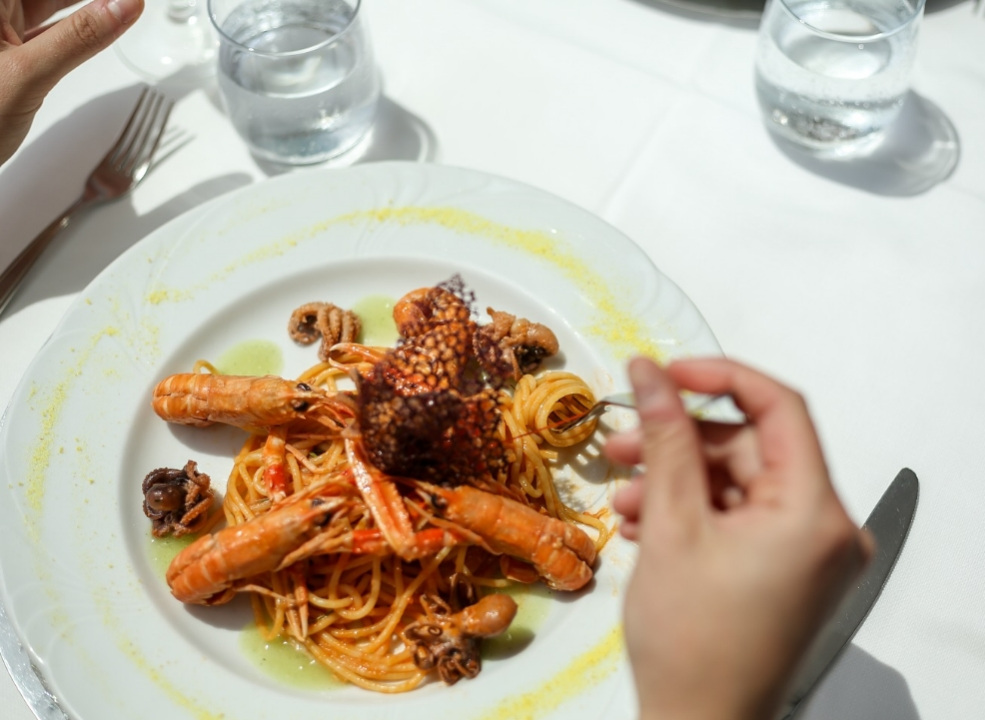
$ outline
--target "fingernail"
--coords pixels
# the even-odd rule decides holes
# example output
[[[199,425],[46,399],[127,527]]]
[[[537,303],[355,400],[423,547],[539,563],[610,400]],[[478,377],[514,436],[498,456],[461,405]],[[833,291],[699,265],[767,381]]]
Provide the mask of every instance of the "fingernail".
[[[129,24],[138,17],[143,7],[142,0],[107,0],[105,8],[123,24]]]

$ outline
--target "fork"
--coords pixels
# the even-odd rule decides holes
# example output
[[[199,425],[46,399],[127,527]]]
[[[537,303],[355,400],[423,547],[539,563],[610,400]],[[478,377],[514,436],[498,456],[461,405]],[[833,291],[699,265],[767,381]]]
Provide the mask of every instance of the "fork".
[[[160,93],[146,86],[141,93],[137,103],[115,143],[88,177],[83,192],[79,198],[41,232],[11,263],[0,276],[0,314],[2,314],[22,281],[52,240],[77,214],[93,205],[120,198],[138,184],[147,172],[165,129],[173,104]]]
[[[599,399],[583,414],[578,415],[551,428],[556,432],[565,432],[593,419],[597,418],[613,407],[618,407],[635,410],[636,406],[633,392],[625,392],[612,394]],[[685,403],[687,413],[692,417],[698,420],[705,419],[705,413],[712,404],[729,396],[723,395],[694,395],[692,402]],[[745,422],[745,417],[716,418],[715,422],[726,424],[741,424]]]

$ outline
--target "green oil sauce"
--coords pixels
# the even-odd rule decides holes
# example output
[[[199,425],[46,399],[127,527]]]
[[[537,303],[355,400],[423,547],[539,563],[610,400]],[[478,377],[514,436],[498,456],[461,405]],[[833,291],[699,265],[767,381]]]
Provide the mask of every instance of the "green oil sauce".
[[[179,552],[197,539],[198,535],[187,535],[177,538],[169,536],[161,538],[151,537],[149,547],[149,559],[156,576],[163,579],[172,560]]]
[[[268,374],[279,375],[283,368],[283,356],[280,347],[272,341],[262,340],[247,340],[237,344],[225,352],[215,363],[215,367],[223,374],[259,376]]]
[[[279,682],[298,688],[310,690],[323,690],[343,687],[344,683],[339,680],[327,669],[298,648],[293,642],[280,638],[268,641],[262,636],[256,625],[252,623],[241,632],[240,646],[245,656],[260,670],[266,675]]]
[[[399,336],[392,315],[395,299],[380,295],[371,295],[359,301],[351,310],[360,318],[362,329],[362,342],[367,345],[384,346],[393,346]]]
[[[511,657],[519,652],[532,642],[536,630],[543,622],[551,611],[554,592],[539,583],[535,585],[520,585],[498,591],[509,595],[516,601],[518,608],[513,621],[507,631],[498,636],[484,640],[482,644],[482,655],[484,659],[501,659]]]

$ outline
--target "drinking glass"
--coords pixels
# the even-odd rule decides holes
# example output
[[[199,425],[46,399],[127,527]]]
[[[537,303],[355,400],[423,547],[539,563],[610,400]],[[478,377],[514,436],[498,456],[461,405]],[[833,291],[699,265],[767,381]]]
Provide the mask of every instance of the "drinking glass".
[[[768,0],[760,25],[755,66],[756,93],[768,128],[774,133],[822,155],[851,155],[877,144],[900,112],[909,87],[925,0]]]
[[[219,36],[218,84],[231,122],[256,156],[278,163],[295,165],[320,162],[346,153],[367,136],[373,125],[380,92],[380,80],[358,0],[209,0],[209,14]]]
[[[213,74],[217,45],[215,35],[205,13],[205,0],[146,0],[144,12],[134,25],[113,44],[126,65],[147,79],[154,81],[181,73],[191,78],[204,78]]]

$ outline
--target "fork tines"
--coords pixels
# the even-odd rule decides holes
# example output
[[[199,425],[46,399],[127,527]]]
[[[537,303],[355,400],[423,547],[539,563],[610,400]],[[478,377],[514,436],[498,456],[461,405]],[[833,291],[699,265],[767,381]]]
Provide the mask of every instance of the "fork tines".
[[[122,170],[129,173],[142,164],[149,162],[155,152],[164,132],[174,101],[168,99],[162,94],[149,87],[144,87],[136,105],[114,148],[114,155],[111,160],[119,163]]]

